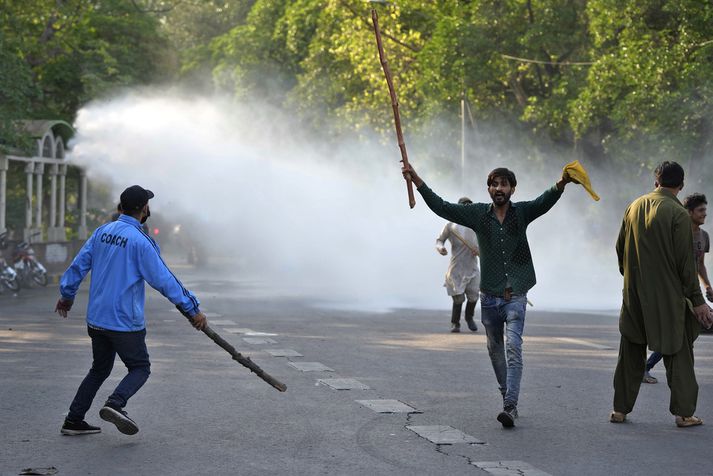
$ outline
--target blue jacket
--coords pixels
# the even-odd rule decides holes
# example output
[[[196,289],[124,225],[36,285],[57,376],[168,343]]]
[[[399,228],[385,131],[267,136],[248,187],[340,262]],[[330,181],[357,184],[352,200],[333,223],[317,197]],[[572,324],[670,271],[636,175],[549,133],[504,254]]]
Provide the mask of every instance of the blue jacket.
[[[60,293],[65,300],[73,300],[82,281],[88,272],[92,272],[87,313],[87,322],[89,326],[118,331],[139,331],[145,328],[144,308],[145,296],[144,280],[169,300],[192,316],[199,312],[199,301],[172,273],[161,258],[158,244],[142,231],[140,222],[132,217],[122,214],[117,220],[99,227],[86,242],[62,277],[60,283]]]

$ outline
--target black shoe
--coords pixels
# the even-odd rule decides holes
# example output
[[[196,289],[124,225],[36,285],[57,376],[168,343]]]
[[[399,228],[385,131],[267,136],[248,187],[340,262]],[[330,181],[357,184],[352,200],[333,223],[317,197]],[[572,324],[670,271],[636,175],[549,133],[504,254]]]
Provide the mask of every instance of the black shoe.
[[[119,408],[107,402],[104,407],[102,407],[99,413],[101,418],[104,420],[114,424],[121,433],[129,435],[133,435],[137,433],[139,429],[136,423],[132,419],[128,417],[127,413]]]
[[[466,322],[468,327],[470,331],[476,332],[478,329],[477,325],[473,319],[467,319],[466,317]]]
[[[497,416],[497,420],[501,423],[504,428],[510,428],[514,426],[514,421],[518,416],[517,408],[513,406],[508,406]]]
[[[73,436],[79,435],[100,433],[102,430],[98,427],[90,425],[84,421],[76,422],[65,419],[64,423],[61,429],[61,434]]]
[[[450,332],[453,333],[460,333],[460,324],[453,324],[452,322]]]

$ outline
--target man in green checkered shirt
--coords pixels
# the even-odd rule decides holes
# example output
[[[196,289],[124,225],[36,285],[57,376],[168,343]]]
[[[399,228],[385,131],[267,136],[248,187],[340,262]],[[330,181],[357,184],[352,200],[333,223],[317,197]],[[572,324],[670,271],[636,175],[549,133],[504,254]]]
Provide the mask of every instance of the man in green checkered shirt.
[[[448,220],[473,229],[477,236],[480,247],[481,265],[481,320],[486,331],[489,354],[503,399],[503,411],[499,413],[497,419],[505,427],[512,427],[518,414],[517,408],[522,372],[522,338],[527,300],[527,291],[535,285],[536,278],[526,234],[527,225],[548,211],[559,199],[567,183],[574,181],[565,171],[558,182],[533,201],[514,202],[510,200],[517,184],[515,174],[506,168],[497,168],[488,175],[487,184],[492,203],[459,204],[446,202],[433,192],[416,173],[412,166],[408,165],[403,170],[404,178],[410,177],[430,209],[438,215]]]

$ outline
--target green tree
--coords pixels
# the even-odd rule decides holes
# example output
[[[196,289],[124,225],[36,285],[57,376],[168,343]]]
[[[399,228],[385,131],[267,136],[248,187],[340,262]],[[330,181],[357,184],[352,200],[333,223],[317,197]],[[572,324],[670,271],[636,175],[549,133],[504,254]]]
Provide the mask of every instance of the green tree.
[[[370,4],[356,0],[328,0],[320,12],[315,33],[309,46],[309,53],[300,64],[302,70],[299,75],[297,87],[290,94],[292,104],[298,105],[303,114],[313,113],[313,121],[319,128],[329,130],[331,125],[337,124],[344,128],[360,130],[365,127],[381,130],[391,129],[390,101],[383,73],[379,61],[370,13]],[[428,33],[439,12],[436,2],[406,1],[379,7],[379,18],[385,50],[399,98],[401,111],[405,116],[418,120],[419,98],[416,88],[418,71],[415,67],[418,53],[425,45]]]
[[[263,99],[278,103],[286,90],[290,88],[294,82],[289,70],[289,60],[285,65],[285,58],[289,56],[284,44],[276,34],[276,26],[283,15],[289,2],[285,0],[257,0],[251,9],[244,24],[239,25],[212,41],[213,54],[216,64],[214,70],[214,79],[218,87],[232,91],[239,99],[251,95],[257,95]]]
[[[146,9],[158,12],[163,32],[177,54],[179,65],[178,78],[182,83],[208,90],[212,87],[211,73],[215,65],[212,44],[213,40],[227,33],[234,28],[245,23],[248,14],[256,0],[198,0],[190,2],[175,0],[172,5],[147,5]]]
[[[158,19],[136,8],[134,4],[120,0],[57,0],[52,3],[35,0],[7,0],[0,12],[0,31],[10,49],[5,54],[22,58],[31,73],[32,84],[43,93],[35,96],[23,117],[58,117],[71,120],[78,108],[87,101],[122,87],[161,81],[173,69],[168,42],[160,35]]]
[[[16,144],[21,140],[14,126],[14,119],[25,116],[34,98],[38,97],[39,91],[32,79],[32,73],[29,65],[23,59],[19,53],[19,48],[0,31],[0,145]]]
[[[156,16],[141,9],[136,1],[110,0],[57,0],[50,2],[35,0],[4,0],[0,13],[0,144],[7,148],[22,148],[32,142],[13,127],[20,119],[64,119],[71,123],[79,107],[91,100],[135,85],[155,83],[167,78],[172,73],[174,64],[169,43],[161,33],[159,20]],[[11,163],[8,173],[8,226],[19,229],[24,225],[25,182],[23,164]],[[68,201],[70,212],[76,190],[72,177],[77,173],[73,170],[68,178]]]
[[[528,0],[516,0],[506,1],[482,0],[471,2],[456,2],[438,22],[433,36],[419,58],[420,85],[428,110],[437,113],[444,108],[452,113],[457,110],[463,93],[473,103],[479,118],[505,120],[513,126],[519,126],[533,133],[544,133],[557,142],[568,144],[572,139],[565,111],[568,102],[577,96],[586,74],[586,65],[574,64],[586,61],[588,54],[587,28],[584,13],[584,2],[575,0],[546,0],[535,2]]]
[[[619,0],[591,0],[587,8],[594,43],[592,56],[596,60],[588,74],[586,86],[570,108],[571,125],[579,138],[595,137],[604,154],[621,158],[621,162],[648,167],[662,158],[671,158],[688,164],[694,177],[702,177],[703,161],[711,145],[711,112],[713,93],[710,78],[713,74],[713,3],[690,0],[649,0],[634,2]]]

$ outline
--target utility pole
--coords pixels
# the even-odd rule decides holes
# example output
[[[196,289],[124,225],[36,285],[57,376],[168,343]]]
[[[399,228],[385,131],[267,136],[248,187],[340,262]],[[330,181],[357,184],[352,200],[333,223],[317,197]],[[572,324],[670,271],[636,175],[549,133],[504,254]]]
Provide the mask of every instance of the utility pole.
[[[461,105],[461,192],[465,195],[465,173],[466,151],[466,135],[465,112],[466,114],[465,106],[465,89],[462,90]]]

